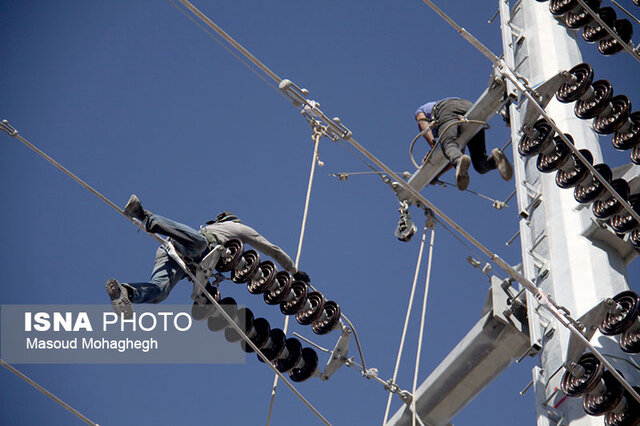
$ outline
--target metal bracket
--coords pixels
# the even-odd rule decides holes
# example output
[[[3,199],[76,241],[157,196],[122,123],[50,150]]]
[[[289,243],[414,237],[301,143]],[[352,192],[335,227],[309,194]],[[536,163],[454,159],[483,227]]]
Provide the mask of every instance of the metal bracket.
[[[13,126],[11,126],[7,120],[2,120],[0,123],[0,129],[6,133],[10,136],[14,137],[17,136],[18,132]]]
[[[342,325],[342,334],[338,340],[325,367],[324,371],[320,375],[321,380],[326,381],[341,367],[344,365],[347,360],[348,350],[351,333],[351,329]]]
[[[219,260],[225,247],[221,245],[216,245],[202,260],[197,266],[195,274],[197,280],[201,283],[208,282],[209,278],[214,274],[215,267]],[[195,302],[200,304],[200,302],[205,303],[206,299],[203,294],[201,288],[194,283],[191,297]],[[218,283],[224,279],[224,275],[222,278],[216,276],[216,283]]]
[[[554,96],[560,86],[565,82],[566,76],[561,72],[534,88],[538,103],[543,108],[545,108]],[[531,104],[528,98],[525,98],[524,103],[520,104],[522,126],[532,125],[540,115],[539,111]]]
[[[590,340],[597,330],[599,325],[605,317],[607,313],[611,311],[616,305],[613,299],[607,298],[599,303],[576,321],[580,327],[579,329],[583,335],[588,340]],[[586,345],[574,335],[572,334],[570,338],[565,359],[566,364],[577,361],[584,352]]]

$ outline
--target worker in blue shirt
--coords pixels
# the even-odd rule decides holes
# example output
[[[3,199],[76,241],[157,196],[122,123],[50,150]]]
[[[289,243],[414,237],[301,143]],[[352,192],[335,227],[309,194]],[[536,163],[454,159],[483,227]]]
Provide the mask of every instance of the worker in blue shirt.
[[[415,118],[421,131],[424,131],[424,137],[433,149],[438,138],[445,157],[449,160],[450,164],[441,174],[453,167],[456,169],[456,185],[459,190],[465,190],[469,182],[468,170],[471,163],[480,175],[497,168],[503,180],[511,180],[514,170],[503,152],[496,148],[492,150],[491,154],[487,155],[486,151],[484,129],[480,130],[467,144],[470,156],[463,153],[457,141],[458,136],[461,132],[463,123],[459,122],[461,116],[464,116],[473,104],[467,100],[459,98],[445,98],[438,101],[427,103],[419,107],[415,113]],[[431,120],[436,120],[435,126],[428,130]],[[438,135],[441,129],[443,134]]]

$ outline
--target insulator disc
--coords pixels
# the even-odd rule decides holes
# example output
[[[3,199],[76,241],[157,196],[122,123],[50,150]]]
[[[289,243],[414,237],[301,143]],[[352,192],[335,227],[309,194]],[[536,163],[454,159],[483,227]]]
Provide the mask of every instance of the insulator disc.
[[[280,308],[281,312],[285,315],[292,315],[297,313],[304,305],[307,298],[307,284],[302,281],[294,281],[291,287],[290,292],[294,292],[294,298],[289,301],[284,301],[280,303]]]
[[[224,248],[230,251],[230,254],[227,256],[222,256],[217,263],[216,268],[219,272],[226,272],[231,270],[235,267],[241,256],[243,252],[243,243],[238,239],[231,239],[224,244]]]
[[[591,24],[583,28],[582,36],[585,41],[592,43],[605,37],[608,35],[607,30],[594,20]],[[607,26],[612,27],[616,20],[616,14],[613,8],[609,7],[602,7],[597,12],[598,16],[605,22]]]
[[[623,388],[620,382],[615,378],[611,372],[607,370],[603,374],[602,378],[604,383],[605,391],[603,395],[589,394],[591,393],[585,395],[582,402],[584,410],[590,415],[594,416],[598,416],[602,415],[616,407],[619,403],[624,395]]]
[[[577,29],[582,27],[588,24],[593,21],[593,17],[584,9],[580,8],[578,12],[568,12],[565,16],[565,23],[567,27],[573,29]],[[601,0],[586,0],[587,5],[594,11],[599,9],[601,4]]]
[[[222,309],[233,318],[234,318],[237,309],[237,305],[235,299],[231,297],[227,297],[222,299],[218,302]],[[212,331],[218,331],[223,329],[228,323],[226,319],[221,315],[217,316],[210,316],[208,319],[208,328]],[[212,315],[216,314],[217,308],[214,307]]]
[[[536,165],[539,171],[545,173],[549,173],[555,171],[565,163],[570,158],[571,152],[563,140],[557,135],[553,140],[555,147],[554,153],[548,154],[540,153],[537,158]],[[573,138],[569,133],[564,135],[573,143]]]
[[[268,291],[264,292],[264,295],[263,295],[265,303],[271,305],[275,305],[280,303],[286,298],[290,291],[291,286],[293,279],[289,272],[285,271],[281,271],[276,274],[274,283]]]
[[[518,150],[521,156],[527,157],[537,154],[546,148],[551,141],[555,132],[553,130],[550,124],[543,119],[540,119],[534,124],[533,128],[537,133],[536,138],[530,138],[525,132],[523,135],[518,145]]]
[[[556,174],[556,184],[561,188],[566,189],[574,187],[586,178],[590,173],[585,165],[575,157],[575,166],[573,170],[568,171],[558,170]],[[580,152],[591,165],[593,162],[593,157],[589,150],[581,149]]]
[[[264,346],[268,339],[270,334],[270,325],[268,321],[264,318],[258,318],[253,321],[253,327],[254,331],[253,336],[249,339],[260,349]],[[246,341],[242,340],[241,347],[245,352],[250,353],[254,352],[253,348],[249,345]]]
[[[247,286],[248,291],[253,294],[260,294],[271,289],[277,273],[277,268],[272,261],[267,260],[260,263],[258,270]]]
[[[640,230],[634,230],[629,233],[629,243],[635,248],[640,250]]]
[[[308,347],[302,349],[302,358],[304,362],[302,366],[298,368],[294,368],[289,372],[289,376],[292,381],[297,382],[301,382],[306,380],[311,377],[316,370],[318,366],[318,356],[315,350]]]
[[[632,329],[636,327],[632,327],[621,334],[619,338],[619,343],[622,350],[627,353],[637,354],[640,353],[640,329]]]
[[[638,146],[640,143],[640,111],[635,111],[629,115],[629,119],[632,123],[631,127],[625,130],[620,129],[613,135],[612,144],[617,150],[626,150]]]
[[[636,146],[631,150],[630,157],[631,161],[635,164],[636,164],[640,165],[640,146]]]
[[[607,313],[599,327],[599,331],[604,335],[610,336],[619,334],[625,331],[637,320],[640,307],[638,294],[631,290],[627,290],[620,293],[613,297],[613,300],[621,307],[621,311],[619,314],[613,313]]]
[[[595,216],[600,219],[607,219],[618,212],[619,212],[622,207],[620,203],[611,195],[608,199],[595,201],[592,207],[592,211]],[[630,195],[630,190],[628,182],[623,179],[615,179],[610,183],[613,188],[624,200],[628,200]]]
[[[602,376],[604,370],[601,362],[591,353],[586,353],[581,356],[577,363],[579,365],[585,370],[585,374],[581,377],[575,377],[567,370],[564,374],[561,381],[561,388],[566,395],[572,397],[578,397],[593,390],[599,382]]]
[[[574,199],[578,202],[583,204],[592,202],[603,194],[606,190],[600,181],[594,177],[588,185],[579,185],[574,188]],[[612,179],[612,172],[609,166],[605,164],[596,164],[594,167],[603,178],[610,184]]]
[[[332,331],[336,326],[339,322],[341,313],[339,305],[333,301],[326,301],[324,305],[324,309],[325,317],[323,320],[321,316],[321,318],[312,324],[312,329],[315,334],[322,335],[326,334]]]
[[[619,413],[611,411],[605,414],[604,421],[605,426],[636,426],[640,425],[640,403],[625,390],[624,393],[624,397],[627,403],[627,407],[623,412]],[[634,385],[633,388],[637,393],[640,393],[640,387]]]
[[[612,55],[618,53],[623,49],[623,45],[618,42],[615,38],[609,36],[600,40],[598,43],[598,51],[604,55]],[[616,20],[613,26],[614,32],[623,40],[625,44],[628,44],[631,39],[633,32],[633,28],[631,22],[626,19]]]
[[[286,337],[284,333],[281,329],[276,328],[270,330],[270,337],[272,344],[270,348],[261,348],[262,352],[269,361],[273,361],[281,355],[285,347],[285,341]],[[257,355],[258,360],[264,362],[261,357]]]
[[[640,6],[640,0],[633,0],[633,2],[636,6]]]
[[[594,91],[593,96],[586,100],[579,100],[575,105],[574,112],[577,117],[583,119],[590,119],[595,117],[600,113],[608,106],[613,93],[613,89],[610,82],[606,80],[598,80],[592,84]]]
[[[549,9],[551,13],[556,16],[560,16],[574,9],[578,4],[577,0],[550,0],[549,5]]]
[[[309,303],[309,308],[307,309],[301,308],[296,314],[296,320],[299,324],[304,325],[308,325],[318,320],[323,312],[323,309],[325,300],[323,295],[318,292],[312,292],[307,295],[307,300]]]
[[[630,213],[625,210],[621,210],[619,214],[614,215],[610,220],[610,224],[616,233],[622,234],[630,232],[638,226],[638,222],[633,217]],[[638,213],[640,210],[640,194],[634,194],[629,197],[628,202],[633,210]]]
[[[629,99],[626,95],[617,95],[610,100],[613,111],[605,116],[596,118],[593,124],[593,128],[596,133],[603,134],[610,134],[616,132],[628,121],[631,108],[631,103]]]
[[[238,310],[236,314],[235,322],[246,335],[253,326],[254,315],[250,309],[245,307]],[[225,339],[229,342],[236,342],[242,339],[241,335],[232,327],[229,325],[225,330]]]
[[[275,365],[279,372],[288,372],[297,364],[301,357],[302,353],[302,346],[300,342],[297,338],[288,338],[285,343],[286,349],[287,347],[288,356],[284,358],[280,358],[276,360]]]
[[[254,275],[258,268],[260,263],[260,257],[259,253],[255,250],[247,250],[242,254],[241,259],[243,259],[246,265],[241,269],[235,268],[232,279],[233,282],[238,284],[245,283]]]
[[[592,67],[589,64],[581,63],[572,68],[569,72],[577,80],[573,83],[565,83],[556,91],[556,98],[563,103],[568,103],[576,101],[586,93],[593,81],[594,75]]]
[[[204,304],[197,304],[195,301],[192,306],[191,315],[194,320],[199,321],[203,320],[213,312],[213,306],[211,302],[206,298]],[[213,300],[219,301],[220,297],[220,293],[218,289],[209,283],[208,282],[204,289],[215,299]]]

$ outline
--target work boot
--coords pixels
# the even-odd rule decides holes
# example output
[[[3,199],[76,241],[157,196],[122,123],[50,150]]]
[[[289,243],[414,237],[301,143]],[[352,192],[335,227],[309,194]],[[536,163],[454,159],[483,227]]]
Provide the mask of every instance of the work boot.
[[[134,194],[132,194],[129,199],[124,209],[124,215],[132,219],[134,218],[139,220],[144,221],[146,217],[146,211],[142,208],[141,203],[137,196]]]
[[[505,181],[509,181],[513,175],[513,170],[512,166],[504,153],[495,147],[492,151],[491,156],[494,160],[497,169],[501,176]]]
[[[470,157],[465,154],[460,157],[456,165],[456,171],[455,175],[456,179],[456,185],[459,190],[464,191],[467,187],[469,183],[469,176],[468,171],[471,161]]]
[[[110,298],[115,313],[119,315],[123,314],[124,318],[129,319],[133,318],[133,310],[127,288],[114,279],[108,279],[105,285],[106,290]]]

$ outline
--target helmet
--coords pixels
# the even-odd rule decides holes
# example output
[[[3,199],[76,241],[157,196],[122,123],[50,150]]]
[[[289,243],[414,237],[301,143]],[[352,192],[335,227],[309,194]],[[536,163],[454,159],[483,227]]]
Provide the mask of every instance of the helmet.
[[[219,214],[218,214],[214,220],[211,220],[205,223],[208,225],[215,223],[219,223],[224,222],[231,221],[240,223],[240,219],[235,215],[233,213],[226,211],[224,211]]]

